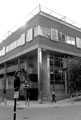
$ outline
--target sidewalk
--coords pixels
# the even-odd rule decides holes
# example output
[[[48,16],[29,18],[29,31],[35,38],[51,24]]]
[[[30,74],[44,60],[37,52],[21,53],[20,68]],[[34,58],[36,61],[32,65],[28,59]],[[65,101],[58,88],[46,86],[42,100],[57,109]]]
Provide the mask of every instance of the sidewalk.
[[[41,104],[37,102],[39,101],[30,101],[29,107],[28,105],[25,105],[25,101],[17,101],[17,108],[40,108],[53,107],[60,107],[72,105],[74,104],[72,103],[81,105],[81,102],[73,102],[72,98],[70,98],[68,99],[60,100],[55,103],[51,103],[51,101],[46,102],[48,101],[45,102],[45,101]],[[0,103],[0,106],[8,106],[12,106],[10,107],[14,106],[14,101],[12,100],[7,100],[7,104],[5,105],[5,103],[3,102]]]

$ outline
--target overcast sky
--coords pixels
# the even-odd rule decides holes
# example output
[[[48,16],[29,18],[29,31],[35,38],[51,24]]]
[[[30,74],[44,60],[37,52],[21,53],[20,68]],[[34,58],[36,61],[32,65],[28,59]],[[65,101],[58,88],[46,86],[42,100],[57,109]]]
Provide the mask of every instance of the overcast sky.
[[[8,31],[14,26],[23,18],[36,7],[39,3],[44,6],[52,10],[65,16],[66,16],[74,21],[76,21],[76,22],[81,24],[81,0],[0,0],[0,40],[1,40],[4,34],[8,32],[6,31]]]

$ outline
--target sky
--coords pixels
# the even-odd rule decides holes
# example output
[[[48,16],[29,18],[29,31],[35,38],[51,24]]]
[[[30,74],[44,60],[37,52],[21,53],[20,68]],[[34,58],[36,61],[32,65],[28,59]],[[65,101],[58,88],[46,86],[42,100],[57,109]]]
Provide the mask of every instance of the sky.
[[[0,40],[1,42],[3,38],[6,33],[8,33],[8,31],[9,31],[18,23],[27,15],[35,8],[39,5],[39,3],[43,6],[56,12],[64,16],[68,17],[68,18],[73,20],[74,21],[75,21],[80,24],[81,24],[81,0],[0,0]]]

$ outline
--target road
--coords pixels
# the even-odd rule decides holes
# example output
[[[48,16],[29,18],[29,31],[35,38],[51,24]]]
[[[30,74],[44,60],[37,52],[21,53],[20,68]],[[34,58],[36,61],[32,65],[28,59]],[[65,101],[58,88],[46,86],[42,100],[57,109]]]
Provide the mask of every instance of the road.
[[[41,107],[43,108],[30,108],[26,107],[28,108],[24,107],[26,108],[21,107],[17,107],[17,113],[16,120],[80,120],[81,118],[81,104],[75,104],[74,102],[74,104],[66,106],[49,107],[45,108]],[[0,120],[13,120],[13,106],[0,106]]]

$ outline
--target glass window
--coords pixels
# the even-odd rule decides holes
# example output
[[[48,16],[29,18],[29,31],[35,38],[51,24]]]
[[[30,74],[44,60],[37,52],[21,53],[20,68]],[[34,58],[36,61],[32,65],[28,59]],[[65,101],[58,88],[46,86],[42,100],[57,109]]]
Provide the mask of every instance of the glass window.
[[[64,42],[65,42],[66,36],[64,33],[60,32],[58,34],[58,40]]]
[[[70,36],[67,36],[66,39],[66,43],[71,44]]]
[[[75,45],[75,38],[68,36],[66,38],[66,43],[73,45]]]
[[[51,28],[51,40],[59,41],[58,40],[58,30],[53,28]]]
[[[40,35],[47,37],[51,38],[50,37],[50,33],[51,35],[50,29],[45,27],[40,27]]]
[[[25,43],[25,34],[22,34],[20,38],[20,45],[24,45]]]
[[[62,41],[65,42],[65,34],[62,33]]]
[[[76,46],[79,48],[81,48],[81,38],[76,37]]]
[[[56,83],[57,84],[64,84],[64,77],[63,64],[63,56],[60,56],[51,54],[50,57],[50,83],[52,84]]]
[[[51,34],[51,30],[49,28],[40,26],[38,26],[34,28],[34,37],[36,37],[38,35],[42,35],[42,36],[50,38]]]
[[[54,66],[57,67],[63,67],[63,61],[61,57],[55,56],[54,61]]]
[[[62,75],[61,76],[62,72],[62,71],[58,69],[57,68],[54,72],[55,78],[55,82],[56,84],[60,84],[61,83]]]
[[[71,41],[72,45],[75,45],[75,38],[71,37]]]
[[[62,41],[62,32],[59,32],[58,35],[58,40],[61,41]]]
[[[39,34],[40,36],[40,26],[38,26],[34,28],[34,37],[38,36]]]
[[[0,51],[0,56],[4,56],[5,54],[5,45]]]
[[[33,35],[32,28],[28,30],[26,36],[26,42],[28,42],[32,40],[33,39]]]
[[[51,34],[51,32],[49,28],[45,28],[45,33],[44,34],[45,36],[50,38]]]

